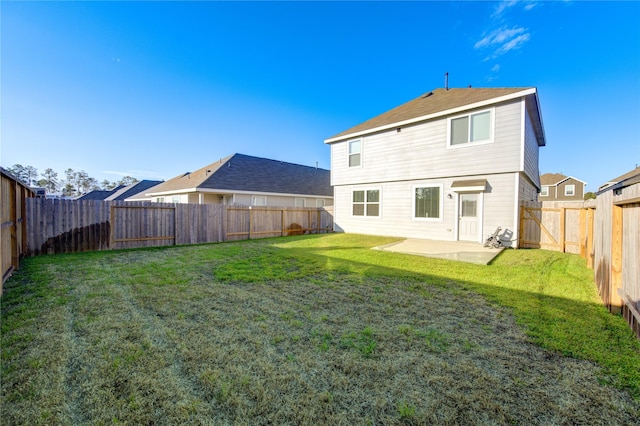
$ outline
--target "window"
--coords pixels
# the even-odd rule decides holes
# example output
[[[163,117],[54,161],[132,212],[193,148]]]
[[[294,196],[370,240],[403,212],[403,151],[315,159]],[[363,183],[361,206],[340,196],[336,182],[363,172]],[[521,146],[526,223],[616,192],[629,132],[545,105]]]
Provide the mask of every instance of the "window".
[[[350,141],[348,143],[348,157],[349,167],[359,167],[361,164],[361,147],[362,149],[361,139]]]
[[[172,203],[176,204],[179,203],[180,203],[180,196],[173,196],[172,199]]]
[[[575,194],[575,185],[567,185],[565,186],[565,190],[564,192],[565,196],[574,196]]]
[[[159,203],[164,203],[164,197],[158,197],[156,201]]]
[[[323,199],[316,199],[316,207],[325,207],[325,200]]]
[[[294,205],[295,203],[295,207],[305,207],[305,199],[303,198],[295,198]]]
[[[541,197],[545,197],[549,196],[549,187],[547,186],[542,186],[542,188],[540,194]]]
[[[255,206],[266,206],[266,196],[253,196],[252,199],[252,205]]]
[[[380,190],[374,189],[376,190],[363,190],[353,191],[352,206],[352,214],[355,216],[369,216],[378,217],[380,214]]]
[[[450,132],[450,146],[458,146],[470,143],[486,142],[490,142],[492,138],[492,111],[484,111],[477,113],[451,119],[449,128]]]
[[[422,187],[414,187],[414,218],[435,219],[440,219],[442,215],[441,186],[424,186]]]

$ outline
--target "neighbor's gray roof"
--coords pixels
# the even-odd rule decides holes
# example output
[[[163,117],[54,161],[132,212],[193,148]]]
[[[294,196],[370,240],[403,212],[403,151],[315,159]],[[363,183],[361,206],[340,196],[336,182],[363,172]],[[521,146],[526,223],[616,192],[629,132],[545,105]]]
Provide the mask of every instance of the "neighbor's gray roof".
[[[485,101],[510,95],[527,90],[536,90],[530,86],[522,88],[466,88],[436,89],[364,122],[340,133],[328,139],[329,141],[361,132],[391,125],[409,120],[415,119]],[[529,109],[535,119],[540,120],[540,125],[535,129],[540,145],[545,145],[543,128],[536,97],[535,108]]]
[[[126,199],[134,196],[140,193],[161,183],[163,181],[147,180],[143,180],[136,183],[123,187],[116,191],[106,198],[106,200],[111,201],[117,200],[117,201]]]
[[[193,172],[180,175],[156,186],[150,192],[154,194],[168,193],[188,189],[203,189],[229,191],[237,191],[309,195],[334,196],[330,183],[330,174],[329,170],[240,154],[235,154],[219,160]]]
[[[75,199],[78,200],[91,201],[94,200],[105,200],[116,192],[125,186],[121,185],[111,190],[94,190],[80,196]]]

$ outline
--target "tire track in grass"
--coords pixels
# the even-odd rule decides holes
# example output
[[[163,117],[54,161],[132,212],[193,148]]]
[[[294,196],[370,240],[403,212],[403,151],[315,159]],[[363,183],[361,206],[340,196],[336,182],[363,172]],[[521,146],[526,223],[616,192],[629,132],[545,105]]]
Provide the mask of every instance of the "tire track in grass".
[[[83,414],[82,405],[81,386],[78,382],[78,375],[81,370],[81,362],[78,354],[87,352],[87,346],[85,341],[78,333],[78,299],[86,297],[86,286],[75,286],[70,293],[70,297],[71,301],[66,305],[65,314],[64,335],[66,342],[68,357],[64,374],[65,376],[65,405],[66,415],[69,420],[70,424],[86,424],[90,420]]]
[[[179,402],[172,398],[174,413],[164,413],[168,418],[162,420],[168,420],[172,414],[176,416],[176,421],[184,421],[185,417],[211,418],[213,414],[204,402],[206,398],[194,378],[186,372],[183,359],[178,348],[170,335],[170,331],[154,311],[144,307],[139,302],[137,298],[143,296],[134,294],[133,285],[123,284],[116,287],[118,293],[130,314],[131,322],[141,326],[145,336],[151,341],[153,345],[150,349],[160,353],[166,364],[161,375],[163,387],[169,385],[175,389],[170,393],[179,398]]]

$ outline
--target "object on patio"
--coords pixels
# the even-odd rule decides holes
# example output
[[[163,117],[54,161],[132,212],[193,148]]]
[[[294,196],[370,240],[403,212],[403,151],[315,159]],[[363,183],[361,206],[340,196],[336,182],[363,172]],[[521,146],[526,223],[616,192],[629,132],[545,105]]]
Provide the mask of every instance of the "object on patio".
[[[502,243],[498,235],[501,231],[501,227],[497,227],[496,231],[491,235],[489,235],[484,244],[484,247],[496,248],[500,248],[502,245]]]

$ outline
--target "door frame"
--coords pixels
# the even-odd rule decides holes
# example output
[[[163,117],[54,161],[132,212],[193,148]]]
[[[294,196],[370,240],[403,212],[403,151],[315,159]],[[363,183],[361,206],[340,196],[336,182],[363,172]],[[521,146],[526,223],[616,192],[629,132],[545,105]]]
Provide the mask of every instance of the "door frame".
[[[460,191],[456,192],[455,203],[455,241],[468,241],[466,240],[461,240],[459,235],[460,231],[460,198],[461,194],[478,194],[477,216],[478,220],[478,238],[476,242],[481,243],[483,242],[483,236],[484,196],[484,191]]]

